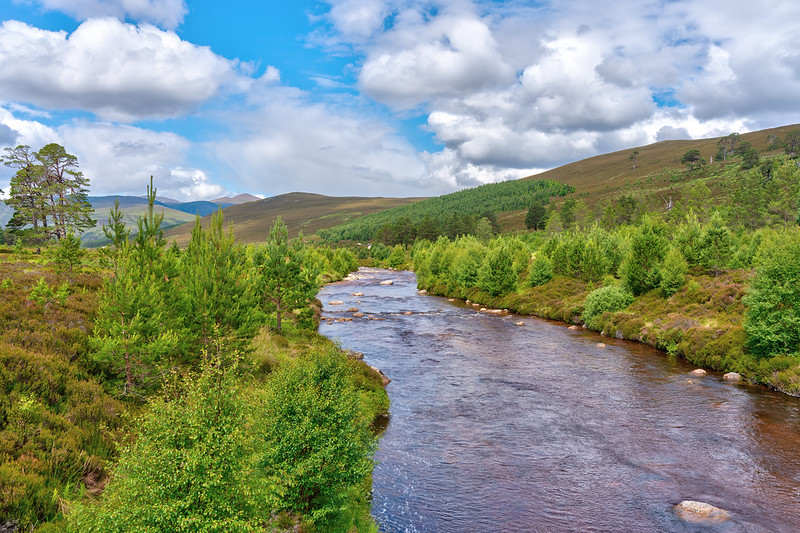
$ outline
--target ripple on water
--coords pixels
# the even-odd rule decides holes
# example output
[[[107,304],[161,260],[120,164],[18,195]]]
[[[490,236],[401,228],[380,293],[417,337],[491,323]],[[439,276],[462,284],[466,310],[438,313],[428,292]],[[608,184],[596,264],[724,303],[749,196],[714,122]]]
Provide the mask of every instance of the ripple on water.
[[[706,527],[702,531],[800,531],[800,453],[800,413],[797,399],[725,383],[713,373],[699,380],[688,375],[693,368],[646,347],[539,320],[525,318],[525,328],[514,325],[518,318],[485,314],[446,299],[418,294],[412,273],[369,270],[362,279],[327,286],[321,294],[321,301],[341,300],[348,307],[357,299],[350,293],[363,292],[358,305],[363,312],[379,314],[387,320],[321,324],[320,331],[359,353],[390,376],[391,420],[381,441],[374,476],[373,514],[385,532],[538,531],[698,531],[697,526],[679,520],[671,508],[683,499],[702,500],[732,512],[733,521]],[[379,285],[388,278],[393,285]]]

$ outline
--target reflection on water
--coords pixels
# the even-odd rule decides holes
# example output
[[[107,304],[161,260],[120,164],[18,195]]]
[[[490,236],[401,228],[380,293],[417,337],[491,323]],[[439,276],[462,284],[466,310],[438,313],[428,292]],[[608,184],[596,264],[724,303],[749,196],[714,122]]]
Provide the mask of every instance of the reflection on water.
[[[733,531],[800,532],[800,402],[796,399],[758,389],[724,383],[716,373],[701,379],[688,374],[693,368],[645,346],[607,338],[538,319],[525,318],[523,327],[514,325],[521,317],[488,315],[447,299],[418,295],[413,273],[362,269],[360,279],[326,286],[319,296],[325,305],[325,317],[350,317],[346,310],[355,306],[368,317],[346,322],[324,321],[319,331],[347,348],[364,353],[366,362],[383,370],[393,381],[387,388],[391,401],[391,418],[380,445],[374,477],[373,514],[386,532],[551,531]],[[672,512],[672,506],[685,498],[704,501],[731,511],[733,521],[703,528],[680,521]],[[345,305],[327,305],[337,299]],[[390,278],[393,285],[379,285]]]

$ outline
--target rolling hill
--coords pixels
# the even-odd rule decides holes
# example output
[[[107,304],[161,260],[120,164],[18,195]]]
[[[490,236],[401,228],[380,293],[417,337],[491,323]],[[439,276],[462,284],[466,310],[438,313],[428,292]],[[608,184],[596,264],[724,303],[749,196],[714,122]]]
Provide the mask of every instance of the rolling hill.
[[[664,141],[588,158],[521,179],[526,180],[538,180],[547,179],[575,186],[575,193],[571,196],[580,198],[590,208],[617,198],[623,194],[632,194],[641,200],[653,204],[663,202],[662,197],[679,198],[683,189],[690,184],[685,177],[685,166],[679,161],[688,149],[698,149],[706,162],[717,153],[719,137],[705,139]],[[760,151],[766,151],[769,144],[769,137],[773,135],[783,138],[788,132],[798,129],[800,125],[794,124],[742,134],[740,140],[749,142]],[[503,214],[499,219],[505,231],[523,230],[526,210]],[[629,157],[634,151],[638,151],[635,171]],[[714,189],[713,184],[709,184],[713,195],[723,192]]]
[[[223,210],[226,226],[230,225],[239,242],[248,243],[261,242],[265,240],[275,219],[280,216],[287,226],[290,236],[297,236],[301,231],[306,235],[313,235],[320,229],[344,223],[361,216],[422,200],[424,198],[394,198],[332,197],[316,194],[295,192],[228,207]],[[186,245],[191,235],[192,224],[185,224],[165,232],[168,240],[174,240],[180,245]],[[202,219],[204,226],[209,222],[210,216]]]

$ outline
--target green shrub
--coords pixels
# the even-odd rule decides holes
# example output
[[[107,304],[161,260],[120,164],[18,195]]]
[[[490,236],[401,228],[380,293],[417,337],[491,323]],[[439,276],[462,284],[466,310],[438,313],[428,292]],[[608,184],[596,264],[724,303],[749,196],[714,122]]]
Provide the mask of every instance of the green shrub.
[[[530,268],[527,283],[530,287],[535,287],[543,285],[553,279],[553,267],[552,263],[548,257],[540,253],[532,262]]]
[[[615,311],[623,309],[633,302],[633,296],[624,289],[615,285],[600,288],[594,291],[587,296],[582,317],[585,323],[592,327],[595,318],[608,311]]]
[[[796,354],[800,349],[800,231],[794,230],[786,232],[777,238],[764,242],[760,251],[761,258],[757,273],[744,300],[747,309],[745,314],[744,327],[747,333],[747,346],[750,352],[759,357],[770,357],[780,354]]]
[[[671,248],[666,255],[661,270],[661,276],[660,287],[662,294],[666,297],[673,295],[685,285],[688,265],[681,252],[676,248]]]

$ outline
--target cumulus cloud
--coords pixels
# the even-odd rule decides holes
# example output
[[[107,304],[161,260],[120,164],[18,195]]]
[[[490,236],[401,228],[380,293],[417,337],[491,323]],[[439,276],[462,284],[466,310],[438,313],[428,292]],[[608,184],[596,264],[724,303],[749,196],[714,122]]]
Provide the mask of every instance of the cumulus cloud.
[[[734,9],[724,0],[667,2],[626,0],[610,3],[582,0],[565,4],[552,1],[536,3],[450,0],[389,0],[373,4],[372,17],[357,38],[338,24],[342,40],[362,51],[364,60],[358,79],[364,93],[397,109],[415,109],[427,116],[427,126],[446,147],[441,153],[423,155],[437,183],[448,181],[452,186],[503,179],[504,172],[510,174],[551,167],[596,154],[667,139],[708,137],[800,121],[800,42],[793,22],[800,17],[800,4],[771,0]],[[381,24],[375,19],[380,12],[386,17]]]
[[[215,54],[208,48],[182,41],[175,33],[164,31],[150,25],[133,26],[111,18],[84,21],[72,34],[42,30],[17,21],[5,21],[0,28],[0,90],[5,98],[51,109],[77,109],[91,111],[104,120],[129,121],[138,119],[175,117],[198,106],[219,92],[223,85],[236,79],[235,64]]]
[[[129,19],[142,22],[149,22],[163,27],[172,29],[178,26],[183,20],[187,12],[185,0],[33,0],[31,2],[39,5],[46,10],[63,12],[79,20],[85,20],[91,18],[112,16],[121,19]]]
[[[188,167],[186,163],[192,144],[186,139],[171,132],[157,132],[131,126],[106,123],[93,123],[80,121],[59,128],[58,133],[66,149],[78,157],[82,171],[91,181],[93,195],[119,194],[143,195],[152,174],[159,195],[182,200],[209,199],[219,196],[225,192],[225,187],[212,182],[203,170]]]
[[[236,129],[228,139],[210,144],[209,149],[221,160],[227,164],[228,170],[248,190],[274,194],[296,191],[316,192],[329,195],[392,196],[414,195],[427,188],[425,166],[410,144],[382,121],[360,115],[355,109],[312,102],[306,93],[292,88],[273,86],[250,94],[251,110],[230,118]]]
[[[514,72],[504,60],[490,29],[483,20],[469,13],[444,13],[430,21],[410,16],[402,17],[368,54],[359,76],[359,82],[363,90],[373,98],[399,108],[407,108],[444,97],[451,97],[492,86],[501,86],[513,80]]]

